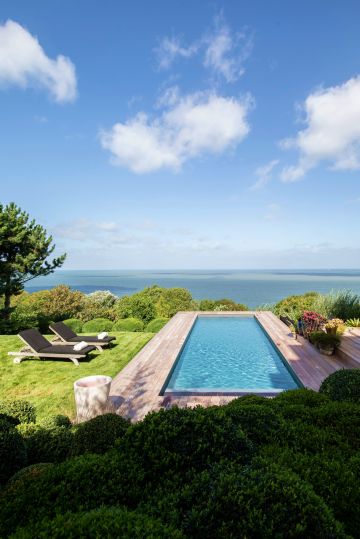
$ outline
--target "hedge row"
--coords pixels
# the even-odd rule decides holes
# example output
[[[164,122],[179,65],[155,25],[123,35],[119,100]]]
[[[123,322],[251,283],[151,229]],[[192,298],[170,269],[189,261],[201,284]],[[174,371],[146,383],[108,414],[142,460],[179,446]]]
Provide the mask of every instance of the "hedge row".
[[[93,333],[105,331],[128,331],[132,332],[145,331],[153,333],[157,332],[167,323],[168,319],[166,318],[158,318],[153,320],[145,326],[143,321],[137,318],[130,317],[128,318],[120,319],[114,322],[111,320],[104,318],[96,318],[84,323],[80,320],[75,318],[64,320],[64,323],[68,325],[75,333]]]
[[[8,452],[0,454],[0,461],[12,465],[14,458],[39,459],[51,459],[58,464],[38,463],[18,471],[8,482],[0,493],[0,537],[63,537],[89,537],[89,529],[94,537],[111,537],[228,538],[340,538],[359,537],[360,521],[360,403],[355,399],[359,388],[358,371],[340,371],[325,381],[320,393],[305,389],[287,391],[272,399],[249,395],[234,400],[226,406],[189,409],[174,408],[150,414],[141,422],[131,425],[120,417],[109,414],[74,427],[70,426],[62,416],[37,424],[23,422],[16,426],[1,409],[0,429],[8,443]],[[348,389],[340,396],[341,379]],[[68,450],[60,455],[67,443]]]

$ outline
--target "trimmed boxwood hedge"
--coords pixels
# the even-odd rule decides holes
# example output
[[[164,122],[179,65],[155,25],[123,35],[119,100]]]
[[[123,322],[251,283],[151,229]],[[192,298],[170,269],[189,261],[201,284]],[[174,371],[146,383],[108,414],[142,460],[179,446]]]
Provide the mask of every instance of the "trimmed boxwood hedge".
[[[67,319],[62,322],[64,323],[76,333],[81,333],[82,331],[83,323],[81,320],[74,318],[70,318],[72,319]]]
[[[93,333],[97,332],[99,333],[105,331],[111,331],[113,328],[113,321],[105,318],[95,318],[84,323],[82,329],[82,333],[88,333],[86,332]]]
[[[27,461],[27,455],[26,446],[21,436],[12,425],[9,429],[9,423],[3,422],[0,426],[0,485],[5,483],[13,474],[26,465]]]
[[[155,333],[161,330],[166,324],[169,320],[168,318],[157,318],[149,322],[149,323],[146,327],[146,331],[149,332]]]
[[[158,520],[150,517],[137,511],[129,511],[124,508],[110,507],[97,509],[88,512],[68,513],[56,516],[53,520],[45,519],[42,522],[31,525],[26,528],[20,529],[13,535],[13,539],[32,539],[35,537],[39,539],[44,539],[48,538],[57,539],[87,539],[91,538],[112,539],[117,537],[123,539],[184,539],[184,536],[178,531],[168,526],[163,524]]]
[[[94,418],[78,425],[75,430],[72,450],[74,455],[78,455],[86,453],[96,453],[100,454],[104,453],[115,445],[115,441],[123,436],[129,427],[129,422],[120,416],[115,414],[108,413]]]
[[[34,464],[42,462],[49,462],[58,463],[63,461],[69,457],[72,450],[73,438],[73,434],[69,428],[63,426],[59,427],[46,428],[38,424],[22,424],[16,427],[25,442],[27,450],[28,464]]]
[[[128,318],[120,319],[115,322],[113,326],[113,330],[116,331],[123,331],[138,332],[143,330],[144,328],[144,323],[140,320],[136,318],[130,317]]]
[[[0,414],[5,414],[17,419],[21,423],[32,423],[36,421],[36,411],[35,406],[28,401],[19,399],[20,400],[6,400],[0,401]]]
[[[150,413],[142,422],[130,425],[123,419],[110,414],[74,427],[58,426],[51,420],[41,425],[22,424],[14,428],[5,415],[0,423],[4,432],[25,433],[34,429],[40,449],[38,458],[42,458],[46,449],[53,459],[58,449],[42,431],[56,432],[60,428],[72,436],[72,454],[84,452],[82,456],[69,458],[63,453],[64,462],[46,465],[41,463],[18,471],[0,491],[0,536],[5,538],[14,533],[28,533],[24,537],[56,536],[63,523],[69,522],[69,533],[80,533],[71,516],[59,516],[75,510],[80,510],[79,521],[88,522],[83,514],[98,509],[111,511],[114,506],[139,511],[151,519],[158,519],[163,526],[178,530],[187,538],[257,537],[286,539],[314,537],[334,539],[359,536],[360,516],[358,509],[360,501],[360,405],[352,402],[333,401],[326,395],[303,389],[285,392],[272,400],[249,394],[222,407],[173,409]],[[12,451],[5,461],[14,457],[18,452]],[[106,531],[101,530],[101,536],[106,537]]]
[[[324,501],[314,491],[310,485],[293,472],[267,461],[257,465],[252,468],[223,463],[210,470],[205,470],[182,488],[171,491],[148,508],[149,512],[162,517],[165,521],[182,530],[188,539],[212,538],[291,538],[346,538],[345,534],[340,523],[336,521],[331,511]]]
[[[333,400],[338,401],[342,401],[358,403],[360,404],[360,369],[350,369],[339,370],[333,373],[325,379],[322,383],[319,391]]]

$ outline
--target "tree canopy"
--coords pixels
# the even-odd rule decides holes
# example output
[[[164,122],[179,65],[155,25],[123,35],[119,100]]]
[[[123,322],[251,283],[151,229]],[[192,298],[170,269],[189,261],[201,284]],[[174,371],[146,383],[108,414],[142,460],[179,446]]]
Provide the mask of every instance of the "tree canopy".
[[[46,276],[62,265],[66,257],[64,254],[49,261],[48,259],[55,249],[52,236],[47,234],[45,228],[29,218],[29,215],[14,203],[10,203],[5,206],[0,203],[0,295],[4,295],[4,308],[3,315],[6,319],[9,315],[11,295],[19,294],[23,289],[26,282],[39,276]]]

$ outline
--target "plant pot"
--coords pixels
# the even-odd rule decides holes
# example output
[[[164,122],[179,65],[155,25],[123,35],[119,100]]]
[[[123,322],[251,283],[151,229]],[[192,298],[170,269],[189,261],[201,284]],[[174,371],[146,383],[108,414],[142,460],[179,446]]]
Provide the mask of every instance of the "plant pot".
[[[336,335],[337,331],[337,328],[325,328],[327,334]]]
[[[334,351],[334,347],[322,347],[320,344],[319,346],[319,350],[321,354],[329,356],[333,355]]]
[[[82,378],[74,382],[74,391],[78,422],[85,421],[104,413],[108,410],[108,400],[112,379],[110,376],[100,375],[95,375]]]

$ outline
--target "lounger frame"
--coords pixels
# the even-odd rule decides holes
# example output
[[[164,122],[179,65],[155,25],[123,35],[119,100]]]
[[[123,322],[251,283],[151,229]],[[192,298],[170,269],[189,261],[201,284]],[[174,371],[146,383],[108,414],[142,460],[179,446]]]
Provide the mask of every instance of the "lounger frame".
[[[49,342],[54,345],[73,345],[77,343],[73,341],[68,341],[59,335],[57,331],[51,327],[51,330],[55,335],[54,339]],[[85,340],[84,340],[89,346],[93,346],[98,350],[103,352],[103,348],[109,346],[110,342],[104,343],[89,342]]]
[[[86,358],[86,354],[77,353],[74,350],[74,354],[69,355],[52,353],[45,353],[37,352],[19,335],[18,335],[20,339],[26,344],[19,352],[8,352],[8,355],[12,356],[16,356],[13,361],[16,364],[21,363],[22,360],[26,358],[59,358],[68,359],[72,361],[76,366],[79,366],[79,359]]]

